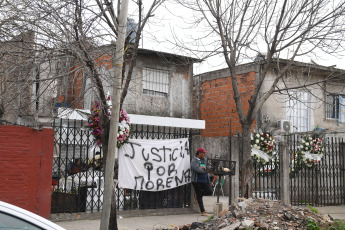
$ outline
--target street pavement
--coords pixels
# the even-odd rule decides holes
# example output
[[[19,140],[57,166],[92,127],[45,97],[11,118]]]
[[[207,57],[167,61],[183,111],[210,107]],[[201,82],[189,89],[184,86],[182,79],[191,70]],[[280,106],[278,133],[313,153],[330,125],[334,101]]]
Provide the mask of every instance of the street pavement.
[[[131,217],[126,217],[118,216],[118,230],[151,230],[166,228],[171,228],[193,223],[194,222],[201,222],[207,219],[209,217],[202,216],[198,213],[187,214],[179,215],[177,212],[176,215],[153,216]],[[100,219],[96,219],[94,220],[81,220],[67,221],[55,222],[60,226],[65,228],[68,230],[95,230],[99,229],[100,225]],[[345,206],[328,206],[326,207],[315,207],[322,213],[331,215],[334,219],[345,220]],[[213,196],[204,197],[204,204],[206,211],[212,215],[214,205],[217,201],[217,197]],[[221,196],[219,200],[220,204],[221,202],[224,210],[228,206],[228,197]]]
[[[340,220],[344,220],[345,222],[345,206],[344,205],[340,206],[332,206],[318,207],[314,207],[319,210],[320,213],[329,214],[333,219]]]

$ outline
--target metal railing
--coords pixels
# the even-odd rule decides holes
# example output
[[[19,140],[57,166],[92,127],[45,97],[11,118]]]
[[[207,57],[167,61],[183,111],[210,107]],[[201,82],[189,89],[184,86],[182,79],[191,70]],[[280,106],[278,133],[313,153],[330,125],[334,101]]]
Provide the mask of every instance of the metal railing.
[[[59,119],[54,122],[53,126],[55,134],[54,137],[54,154],[52,178],[52,202],[51,213],[62,213],[85,212],[90,213],[102,211],[103,197],[104,179],[102,159],[102,147],[94,146],[93,138],[89,129],[85,127],[86,122],[77,120],[67,120]],[[155,192],[140,191],[127,189],[122,189],[117,187],[115,191],[116,197],[117,210],[130,210],[141,209],[164,208],[185,208],[190,207],[191,188],[190,183],[170,190]],[[162,139],[189,138],[189,143],[191,147],[191,134],[190,129],[178,128],[138,125],[132,125],[132,138],[141,139]],[[115,166],[115,179],[117,179],[117,166]]]
[[[297,161],[302,138],[313,133],[301,133],[286,135],[287,150],[289,162],[290,190],[290,198],[292,205],[311,205],[316,206],[337,205],[341,205],[345,204],[345,145],[343,138],[333,136],[330,134],[324,138],[324,155],[320,162],[309,168],[298,160]],[[281,189],[280,185],[281,175],[280,176],[282,162],[280,162],[281,157],[280,154],[284,151],[277,150],[278,157],[270,161],[267,165],[263,166],[253,162],[254,174],[252,180],[252,194],[253,198],[277,199],[281,199]],[[241,163],[241,147],[240,150],[240,165]]]
[[[302,135],[295,134],[288,137],[289,150],[291,158],[290,171],[291,201],[293,205],[311,205],[316,206],[339,205],[345,204],[345,179],[344,175],[345,163],[344,157],[345,151],[345,145],[342,138],[330,137],[324,138],[324,155],[320,162],[316,164],[312,167],[308,167],[303,164],[299,166],[297,160],[298,149]]]

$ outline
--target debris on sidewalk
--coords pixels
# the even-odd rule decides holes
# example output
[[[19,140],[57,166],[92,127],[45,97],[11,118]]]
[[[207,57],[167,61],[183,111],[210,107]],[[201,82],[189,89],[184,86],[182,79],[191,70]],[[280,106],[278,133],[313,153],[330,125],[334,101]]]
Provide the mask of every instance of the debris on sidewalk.
[[[218,216],[206,222],[194,222],[190,225],[187,225],[171,228],[175,230],[188,230],[186,229],[195,230],[224,230],[247,229],[259,229],[263,230],[274,229],[306,229],[306,225],[310,222],[310,220],[318,224],[321,228],[324,227],[326,228],[333,223],[332,218],[326,214],[316,214],[306,207],[298,207],[284,204],[282,201],[262,199],[253,199],[242,199],[237,203],[233,203],[228,210],[223,210]]]

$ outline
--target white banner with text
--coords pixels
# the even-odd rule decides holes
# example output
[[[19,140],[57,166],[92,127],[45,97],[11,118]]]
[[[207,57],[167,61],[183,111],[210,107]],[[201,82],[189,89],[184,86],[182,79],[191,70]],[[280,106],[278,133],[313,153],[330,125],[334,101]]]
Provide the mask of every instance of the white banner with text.
[[[191,182],[190,161],[189,143],[187,138],[183,138],[179,139],[155,140],[132,139],[127,143],[122,146],[119,150],[119,169],[118,184],[120,188],[125,188],[137,190],[156,191],[161,191],[177,187]]]

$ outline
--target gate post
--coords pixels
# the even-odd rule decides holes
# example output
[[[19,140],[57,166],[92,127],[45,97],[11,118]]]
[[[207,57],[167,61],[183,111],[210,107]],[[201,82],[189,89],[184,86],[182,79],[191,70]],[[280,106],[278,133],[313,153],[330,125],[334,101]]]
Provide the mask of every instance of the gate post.
[[[240,152],[239,154],[240,144],[239,137],[232,137],[230,141],[231,141],[231,150],[230,148],[231,154],[231,160],[236,162],[237,166],[236,168],[235,175],[233,176],[229,176],[229,178],[231,181],[230,185],[231,187],[231,194],[229,194],[229,195],[231,202],[236,202],[239,196],[239,171],[240,165],[239,158]],[[231,205],[229,202],[229,206]]]
[[[280,192],[281,196],[281,200],[286,204],[291,204],[290,195],[290,185],[289,170],[289,166],[290,162],[289,155],[288,146],[286,141],[284,137],[282,137],[282,140],[279,147],[281,160],[280,161],[280,187],[281,191]]]

